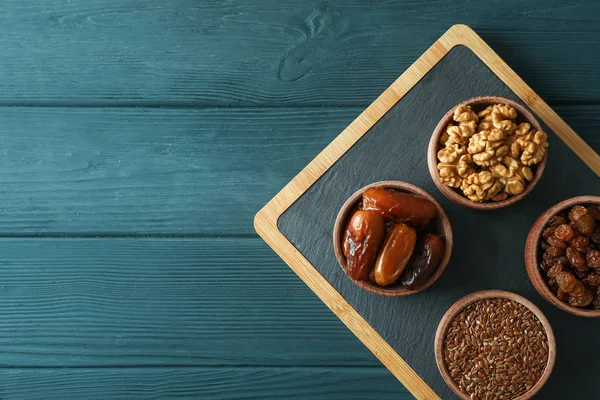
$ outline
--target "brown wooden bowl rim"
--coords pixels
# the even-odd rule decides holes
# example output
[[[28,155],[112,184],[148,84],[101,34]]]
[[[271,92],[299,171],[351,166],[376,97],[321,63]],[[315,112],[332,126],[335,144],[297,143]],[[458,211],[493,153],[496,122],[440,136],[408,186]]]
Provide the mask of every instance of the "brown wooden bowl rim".
[[[457,314],[470,304],[479,300],[491,298],[502,298],[515,301],[523,305],[533,312],[536,317],[540,320],[547,336],[548,342],[548,360],[546,366],[542,375],[533,387],[529,391],[513,400],[524,400],[532,398],[545,384],[549,378],[554,367],[556,355],[556,343],[554,334],[549,321],[540,309],[533,303],[524,297],[512,292],[497,290],[485,290],[472,293],[460,299],[449,308],[442,318],[438,326],[435,337],[434,348],[436,363],[441,374],[444,380],[451,389],[462,399],[469,400],[470,398],[456,384],[451,377],[447,369],[443,356],[444,338],[449,325],[453,321]]]
[[[474,105],[503,103],[511,106],[515,108],[521,116],[523,120],[529,123],[537,130],[543,130],[540,124],[533,114],[522,105],[510,99],[499,96],[479,96],[464,101],[456,105],[449,110],[440,121],[436,127],[429,142],[428,151],[428,166],[430,174],[436,186],[448,199],[457,204],[471,209],[482,210],[493,210],[503,208],[514,204],[527,196],[534,188],[540,180],[544,172],[547,160],[548,151],[547,150],[542,161],[536,165],[536,171],[533,180],[526,186],[524,191],[517,195],[509,197],[505,200],[497,202],[473,202],[452,188],[442,183],[439,174],[437,167],[437,154],[439,147],[439,138],[443,130],[451,119],[456,108],[461,104]]]
[[[423,291],[432,285],[442,274],[448,265],[451,255],[453,247],[453,236],[450,221],[442,207],[431,195],[422,189],[412,184],[401,181],[388,180],[373,183],[363,187],[350,196],[342,206],[336,218],[333,231],[333,242],[335,254],[339,264],[346,275],[356,284],[363,289],[378,295],[397,297],[411,295]],[[346,260],[342,251],[341,236],[351,208],[360,198],[365,190],[374,187],[391,188],[421,196],[429,200],[435,204],[438,212],[438,216],[442,229],[442,233],[446,247],[446,251],[437,269],[427,281],[417,289],[410,290],[400,286],[394,285],[387,287],[382,287],[366,281],[360,281],[352,279],[348,274],[346,270]]]
[[[541,234],[550,218],[562,211],[577,204],[600,204],[600,196],[579,196],[567,199],[556,204],[544,211],[533,224],[528,234],[525,246],[525,265],[530,280],[537,292],[549,302],[559,308],[567,312],[578,316],[587,317],[600,317],[600,310],[592,310],[577,308],[559,300],[556,296],[548,287],[539,269],[538,262],[538,245],[540,240]]]

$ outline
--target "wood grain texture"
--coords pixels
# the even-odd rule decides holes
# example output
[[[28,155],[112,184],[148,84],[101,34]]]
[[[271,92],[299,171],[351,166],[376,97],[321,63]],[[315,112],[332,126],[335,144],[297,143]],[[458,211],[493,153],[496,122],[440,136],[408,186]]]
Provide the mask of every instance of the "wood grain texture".
[[[426,76],[430,70],[456,46],[465,46],[458,51],[465,56],[465,47],[490,68],[481,76],[492,73],[498,76],[493,83],[486,84],[494,86],[499,79],[507,85],[497,90],[506,95],[517,96],[536,113],[543,123],[547,124],[596,174],[600,175],[600,157],[595,153],[504,62],[466,25],[455,25],[436,42],[331,143],[298,175],[255,216],[255,227],[257,231],[307,284],[417,398],[437,398],[436,394],[397,353],[397,339],[394,348],[366,321],[375,322],[371,313],[369,317],[364,317],[365,312],[371,312],[362,306],[361,314],[335,289],[340,290],[337,281],[335,288],[307,259],[278,228],[278,218],[318,180],[409,91]],[[304,254],[317,255],[316,248],[303,246]],[[396,335],[390,333],[391,325],[379,325],[379,329],[386,330],[385,336]],[[297,235],[291,240],[310,243],[305,234],[299,239]],[[422,373],[427,372],[429,383],[435,379],[431,373],[420,368]],[[438,393],[446,389],[437,381],[435,386]],[[455,89],[472,92],[468,84]],[[293,217],[287,219],[287,228],[293,226]],[[443,110],[437,110],[442,114],[452,105],[446,104]],[[563,156],[572,157],[573,153],[565,152]],[[481,95],[485,93],[472,93],[469,97]],[[305,220],[309,219],[308,214],[304,212]],[[394,127],[384,124],[389,130]],[[327,193],[320,198],[328,198]],[[415,360],[411,352],[413,365]]]
[[[0,139],[3,144],[0,159],[0,216],[0,235],[145,235],[149,234],[210,235],[254,235],[252,220],[254,213],[275,194],[361,112],[361,108],[243,109],[144,109],[122,108],[101,109],[61,108],[0,108]],[[600,106],[560,106],[556,110],[596,151],[600,150]]]
[[[161,400],[168,399],[244,400],[251,399],[308,399],[319,400],[352,399],[363,400],[380,399],[409,400],[413,397],[383,368],[225,368],[114,368],[48,369],[26,368],[0,369],[0,399],[32,399],[63,400],[68,398],[81,399],[85,398],[118,400],[145,399]]]
[[[551,103],[572,101],[585,102],[600,101],[600,76],[596,73],[600,60],[600,25],[596,22],[600,5],[592,0],[566,4],[560,0],[522,2],[517,0],[468,2],[460,3],[451,0],[403,1],[381,0],[375,7],[370,0],[283,0],[275,8],[270,0],[205,2],[190,0],[130,0],[76,1],[48,0],[32,2],[5,0],[0,18],[0,44],[3,54],[0,70],[0,104],[57,105],[268,105],[336,105],[366,106],[380,93],[452,24],[467,23],[474,27],[523,78]]]
[[[1,367],[167,366],[378,367],[379,363],[260,239],[130,239],[44,239],[0,239],[0,292],[4,306],[0,308],[0,337]]]
[[[41,108],[0,108],[2,155],[0,161],[1,188],[0,207],[2,218],[0,234],[42,234],[46,233],[87,234],[253,234],[252,218],[257,209],[313,156],[327,141],[336,134],[340,125],[348,123],[356,111],[335,110],[235,110],[219,109],[201,110]]]

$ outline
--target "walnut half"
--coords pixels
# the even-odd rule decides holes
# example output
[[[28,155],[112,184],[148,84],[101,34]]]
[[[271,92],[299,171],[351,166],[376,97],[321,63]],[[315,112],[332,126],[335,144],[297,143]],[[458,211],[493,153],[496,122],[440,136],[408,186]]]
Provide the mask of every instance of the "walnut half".
[[[477,128],[478,116],[468,105],[460,105],[454,110],[453,120],[459,124],[455,125],[451,123],[446,127],[445,133],[441,139],[442,144],[453,144],[466,145],[469,139],[475,132]]]
[[[492,199],[495,196],[503,189],[502,183],[498,179],[493,176],[491,172],[486,170],[487,171],[475,172],[462,181],[461,189],[466,197],[475,202],[480,202]]]
[[[516,195],[523,192],[527,183],[533,180],[533,173],[530,167],[521,165],[517,160],[509,156],[505,156],[502,164],[495,165],[491,170],[493,175],[503,184],[505,192],[510,195]]]

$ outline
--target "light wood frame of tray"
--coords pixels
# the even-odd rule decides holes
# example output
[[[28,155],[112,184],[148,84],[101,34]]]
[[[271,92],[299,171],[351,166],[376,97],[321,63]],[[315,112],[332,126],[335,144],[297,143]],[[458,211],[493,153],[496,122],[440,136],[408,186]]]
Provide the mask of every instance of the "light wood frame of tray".
[[[306,191],[408,92],[421,79],[455,46],[462,45],[468,48],[496,75],[556,134],[600,177],[600,158],[515,72],[467,25],[454,25],[445,33],[387,89],[346,128],[313,160],[262,209],[256,215],[254,225],[257,232],[293,270],[417,399],[439,399],[439,397],[421,378],[332,286],[278,229],[277,222],[280,216]]]

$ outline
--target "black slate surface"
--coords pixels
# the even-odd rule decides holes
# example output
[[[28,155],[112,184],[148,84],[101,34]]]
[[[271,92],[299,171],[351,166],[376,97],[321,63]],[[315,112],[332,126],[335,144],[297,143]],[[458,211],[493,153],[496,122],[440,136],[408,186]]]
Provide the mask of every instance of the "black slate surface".
[[[500,289],[516,292],[531,300],[540,307],[549,319],[555,331],[557,343],[557,362],[552,376],[538,397],[546,399],[600,397],[600,389],[594,384],[600,372],[600,350],[596,345],[600,329],[600,320],[575,317],[551,306],[538,295],[527,277],[523,259],[525,239],[532,223],[549,206],[569,197],[600,194],[600,179],[552,132],[544,125],[550,143],[547,169],[537,187],[526,199],[506,209],[490,212],[467,210],[451,203],[436,188],[428,172],[426,154],[430,136],[439,120],[450,108],[464,100],[478,95],[500,95],[519,101],[515,94],[502,82],[467,48],[460,46],[455,48],[443,59],[297,201],[279,218],[278,225],[280,230],[361,315],[442,398],[456,398],[440,376],[434,361],[433,344],[435,331],[443,314],[458,299],[471,292],[487,289]],[[444,207],[451,221],[455,239],[455,246],[449,266],[442,276],[432,287],[416,295],[400,298],[381,297],[362,290],[348,279],[337,263],[332,246],[332,229],[337,212],[347,197],[359,188],[370,183],[388,179],[406,181],[417,185],[433,195]]]

